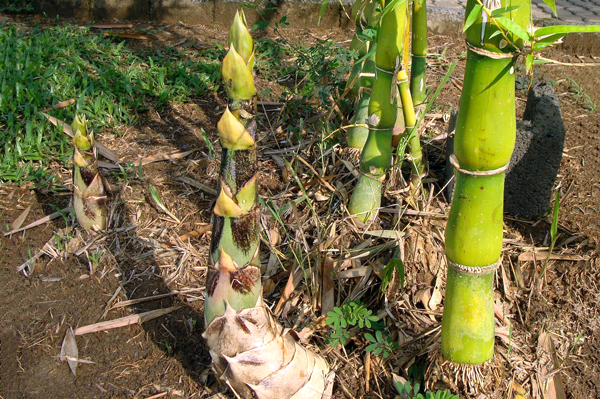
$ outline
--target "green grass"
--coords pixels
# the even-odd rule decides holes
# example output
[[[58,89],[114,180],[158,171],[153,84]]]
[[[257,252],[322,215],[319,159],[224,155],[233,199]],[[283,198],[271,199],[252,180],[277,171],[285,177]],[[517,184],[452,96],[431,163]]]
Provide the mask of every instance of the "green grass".
[[[13,181],[18,184],[28,180],[40,181],[49,178],[43,167],[53,160],[65,161],[72,155],[70,142],[60,129],[50,125],[39,112],[58,102],[72,98],[76,100],[76,111],[85,113],[93,130],[111,129],[118,133],[118,127],[135,123],[138,113],[150,108],[161,108],[172,102],[182,102],[216,89],[220,72],[220,50],[200,57],[168,48],[145,53],[132,51],[126,44],[91,32],[87,27],[64,25],[49,28],[35,27],[28,30],[16,24],[4,23],[0,25],[0,56],[3,67],[0,73],[0,182]],[[52,115],[70,123],[75,113],[73,106],[62,110],[52,111]]]
[[[171,104],[191,101],[219,88],[220,78],[220,60],[226,51],[218,46],[199,53],[164,47],[154,50],[134,50],[124,41],[103,36],[89,28],[65,24],[44,28],[38,26],[28,27],[11,23],[1,23],[0,28],[0,61],[4,67],[0,71],[0,183],[34,181],[39,185],[52,184],[52,177],[45,167],[53,160],[65,164],[71,156],[72,147],[69,138],[45,119],[40,112],[61,101],[75,99],[75,106],[49,112],[54,116],[70,124],[76,112],[85,114],[92,130],[120,134],[123,126],[135,124],[140,112],[150,109],[161,109]],[[345,77],[356,54],[330,41],[321,41],[314,45],[292,44],[281,38],[257,40],[257,74],[270,81],[280,81],[288,96],[295,98],[287,104],[279,122],[286,127],[294,128],[300,120],[330,109],[332,98],[338,99],[345,85]]]

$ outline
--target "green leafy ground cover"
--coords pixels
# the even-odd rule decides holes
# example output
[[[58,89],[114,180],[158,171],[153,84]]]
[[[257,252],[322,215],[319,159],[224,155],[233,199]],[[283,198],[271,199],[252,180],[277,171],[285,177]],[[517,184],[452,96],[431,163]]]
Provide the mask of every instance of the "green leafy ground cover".
[[[54,158],[65,162],[70,155],[70,144],[60,128],[53,127],[40,112],[58,102],[72,98],[76,100],[76,111],[86,114],[93,129],[115,129],[119,126],[135,123],[139,112],[155,107],[160,107],[172,101],[188,101],[194,96],[200,96],[216,88],[214,84],[219,74],[218,52],[212,52],[197,60],[189,55],[166,48],[159,51],[135,53],[124,44],[90,31],[91,28],[67,25],[46,28],[39,26],[27,31],[14,24],[5,23],[0,26],[0,50],[4,67],[0,71],[0,141],[2,145],[0,167],[0,179],[20,183],[28,180],[43,181],[49,178],[43,167]],[[70,122],[73,116],[73,110],[60,110],[52,113],[58,118]]]

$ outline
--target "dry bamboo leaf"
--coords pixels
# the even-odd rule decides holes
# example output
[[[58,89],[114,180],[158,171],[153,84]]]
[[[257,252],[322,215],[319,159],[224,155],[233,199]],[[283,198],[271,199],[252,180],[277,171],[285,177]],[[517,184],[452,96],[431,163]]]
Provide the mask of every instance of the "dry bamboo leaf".
[[[97,24],[91,25],[91,27],[101,29],[106,29],[125,28],[133,28],[133,24],[129,23],[125,24],[114,23],[116,24],[107,23],[105,24]]]
[[[428,303],[429,309],[433,310],[437,309],[438,305],[441,303],[443,298],[441,293],[441,289],[443,282],[443,275],[444,273],[440,267],[438,272],[436,280],[431,297]],[[430,316],[434,322],[436,318],[431,314]]]
[[[69,213],[72,209],[70,206],[59,211],[55,212],[29,224],[24,227],[12,230],[3,234],[6,236],[20,232],[40,225],[48,222],[62,216],[67,213]]]
[[[209,186],[190,178],[186,177],[178,177],[173,180],[177,181],[190,185],[216,197],[218,193],[217,190]]]
[[[177,152],[166,154],[153,155],[139,159],[133,162],[134,165],[138,167],[141,165],[145,165],[157,162],[164,161],[173,161],[185,157],[193,152],[193,150],[182,152]]]
[[[389,239],[398,240],[404,236],[404,233],[397,230],[376,230],[372,231],[368,231],[364,232],[364,234],[376,237]]]
[[[534,252],[525,252],[520,254],[518,258],[519,261],[522,262],[538,260],[545,260],[548,255],[548,251],[536,251]],[[586,255],[566,254],[560,254],[554,253],[550,255],[550,260],[575,261],[585,261],[590,259],[590,257]]]
[[[538,352],[540,356],[540,362],[542,363],[541,372],[538,376],[540,378],[542,394],[545,399],[566,399],[565,389],[560,374],[560,362],[557,355],[554,343],[550,334],[544,332],[540,334],[538,341]]]
[[[415,300],[422,303],[424,307],[428,310],[433,310],[429,307],[429,303],[431,299],[431,287],[427,287],[416,292],[415,295]]]
[[[371,268],[368,266],[361,266],[363,267],[359,267],[338,272],[336,276],[337,279],[344,279],[349,278],[364,277],[368,272]]]
[[[29,205],[13,222],[10,226],[12,230],[16,230],[20,228],[27,217],[31,209],[32,205]]]
[[[321,313],[326,315],[328,311],[333,311],[335,306],[334,285],[333,275],[334,273],[334,267],[335,263],[331,257],[326,257],[322,265],[322,269],[321,276],[322,280],[321,291]]]
[[[505,326],[509,326],[510,324],[510,320],[505,316],[507,316],[504,312],[503,304],[500,300],[496,300],[494,304],[494,312],[497,318],[502,321]]]
[[[104,161],[98,160],[97,162],[97,166],[100,168],[114,170],[118,170],[120,169],[119,165],[112,163]]]
[[[82,335],[126,326],[134,324],[142,324],[142,323],[172,312],[181,308],[183,306],[176,306],[163,309],[159,309],[132,315],[108,321],[97,323],[82,327],[77,328],[75,331],[75,335]]]
[[[179,237],[179,239],[183,242],[184,242],[191,238],[198,238],[202,236],[208,232],[211,231],[213,225],[211,224],[207,224],[205,225],[204,225],[199,228],[189,232]]]
[[[55,109],[60,109],[66,107],[75,103],[75,100],[74,99],[70,99],[68,100],[62,101],[53,105],[52,106],[45,109],[44,112],[46,112]]]
[[[294,268],[290,268],[290,272],[288,280],[281,295],[280,299],[275,309],[274,314],[276,315],[280,315],[286,302],[288,301],[295,288],[301,280],[302,276],[302,272],[298,266],[296,272],[294,272]]]
[[[69,327],[66,332],[61,348],[60,355],[61,360],[66,360],[73,374],[76,375],[76,373],[78,362],[78,350],[76,341],[73,332],[72,327]]]
[[[156,37],[151,36],[142,34],[132,33],[124,33],[102,32],[104,36],[116,37],[123,38],[131,39],[146,40],[157,40]]]
[[[110,310],[127,306],[159,299],[166,298],[172,296],[178,295],[182,295],[194,293],[202,293],[205,291],[205,287],[201,287],[197,288],[178,291],[174,291],[164,294],[160,294],[147,297],[139,298],[128,300],[121,301],[112,306]]]

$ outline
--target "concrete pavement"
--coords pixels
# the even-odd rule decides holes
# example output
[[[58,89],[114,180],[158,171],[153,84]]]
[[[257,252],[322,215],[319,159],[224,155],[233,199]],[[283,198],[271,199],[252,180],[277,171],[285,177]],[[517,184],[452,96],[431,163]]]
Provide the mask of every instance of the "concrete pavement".
[[[600,0],[556,0],[556,5],[559,21],[572,24],[600,24]],[[549,7],[541,0],[532,0],[532,12],[534,20],[540,21],[541,20],[556,21]],[[466,0],[428,0],[430,7],[434,9],[438,8],[459,11],[462,15],[466,4]]]

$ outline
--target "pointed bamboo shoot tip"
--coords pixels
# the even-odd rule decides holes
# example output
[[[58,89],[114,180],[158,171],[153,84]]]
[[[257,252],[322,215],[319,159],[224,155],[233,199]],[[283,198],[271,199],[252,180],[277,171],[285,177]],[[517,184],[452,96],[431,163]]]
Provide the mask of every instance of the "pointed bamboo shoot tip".
[[[79,151],[78,147],[76,146],[75,145],[74,151],[74,155],[73,159],[76,166],[83,167],[89,166],[89,165]]]
[[[237,265],[234,261],[231,256],[230,256],[225,252],[223,248],[221,248],[220,256],[219,259],[217,267],[218,270],[223,271],[232,272],[238,270]]]
[[[213,211],[214,215],[225,217],[239,217],[243,215],[243,213],[239,206],[235,203],[233,199],[226,194],[225,190],[221,186],[221,191],[216,201]]]
[[[93,144],[93,137],[88,133],[87,128],[87,123],[84,114],[76,115],[71,126],[74,135],[73,140],[74,144],[80,149],[84,151],[91,149]]]
[[[222,117],[219,121],[217,125],[221,143],[224,148],[235,150],[244,150],[248,149],[254,145],[254,140],[250,134],[243,125],[230,111],[228,107],[227,107]]]
[[[227,94],[230,98],[237,99],[250,99],[256,94],[256,90],[251,72],[243,57],[237,52],[233,43],[230,46],[229,51],[223,60],[222,67],[222,77],[224,81]]]
[[[254,45],[253,40],[248,30],[244,12],[237,11],[229,31],[229,37],[228,42],[229,46],[234,45],[237,51],[244,60],[246,64],[250,64],[250,60],[252,57],[254,50]]]

